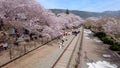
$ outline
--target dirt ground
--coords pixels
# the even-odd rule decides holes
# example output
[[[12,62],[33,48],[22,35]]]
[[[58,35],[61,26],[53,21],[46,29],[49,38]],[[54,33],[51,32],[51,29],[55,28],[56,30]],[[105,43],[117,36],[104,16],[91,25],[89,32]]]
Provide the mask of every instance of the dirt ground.
[[[82,47],[82,58],[81,56],[82,59],[81,64],[82,62],[81,67],[82,68],[88,68],[87,62],[88,63],[89,63],[101,61],[106,61],[112,63],[110,64],[114,64],[118,65],[118,68],[120,68],[120,59],[118,59],[118,58],[113,52],[108,49],[108,47],[109,45],[104,44],[97,38],[92,36],[92,33],[88,30],[85,29],[84,34],[83,44]],[[112,56],[108,58],[102,56],[104,55],[106,55],[104,54]]]

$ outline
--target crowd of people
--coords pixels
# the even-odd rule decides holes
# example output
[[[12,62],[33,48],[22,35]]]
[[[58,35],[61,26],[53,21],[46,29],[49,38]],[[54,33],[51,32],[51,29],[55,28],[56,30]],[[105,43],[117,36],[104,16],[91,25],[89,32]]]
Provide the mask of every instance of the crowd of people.
[[[59,44],[59,48],[62,49],[65,45],[65,41],[69,41],[68,40],[66,37],[70,35],[78,36],[77,35],[81,32],[79,31],[75,30],[71,32],[65,32],[61,38],[58,39],[60,39],[58,43]]]

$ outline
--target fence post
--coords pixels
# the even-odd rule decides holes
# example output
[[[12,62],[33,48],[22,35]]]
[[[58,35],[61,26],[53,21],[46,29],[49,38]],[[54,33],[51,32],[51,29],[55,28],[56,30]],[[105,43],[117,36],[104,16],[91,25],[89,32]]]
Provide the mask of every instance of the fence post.
[[[26,45],[24,43],[24,55],[26,52]]]
[[[49,38],[47,37],[46,43],[47,43]]]
[[[41,39],[41,43],[43,44],[43,36]]]
[[[12,59],[12,48],[11,50],[12,46],[11,44],[10,47],[10,52],[9,50],[10,59]]]

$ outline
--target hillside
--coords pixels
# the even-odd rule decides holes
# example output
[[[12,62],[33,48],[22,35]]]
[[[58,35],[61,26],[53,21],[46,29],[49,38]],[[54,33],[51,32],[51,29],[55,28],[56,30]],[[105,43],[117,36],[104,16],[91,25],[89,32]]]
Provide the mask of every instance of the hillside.
[[[83,18],[94,17],[105,16],[103,17],[108,16],[115,16],[120,17],[120,11],[112,11],[98,12],[94,12],[82,11],[74,10],[70,10],[70,12],[79,16]],[[65,9],[51,9],[52,11],[53,12],[57,14],[57,13],[61,13],[65,12]]]

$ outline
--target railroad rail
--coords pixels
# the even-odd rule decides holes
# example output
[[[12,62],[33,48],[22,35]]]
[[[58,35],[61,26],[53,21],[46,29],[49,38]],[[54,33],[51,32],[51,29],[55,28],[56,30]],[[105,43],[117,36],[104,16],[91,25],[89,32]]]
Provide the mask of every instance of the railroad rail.
[[[68,48],[70,44],[71,44],[75,37],[73,37],[69,44],[67,46],[62,53],[55,62],[51,68],[54,68],[57,63],[58,63],[60,59],[66,51]]]
[[[84,26],[82,26],[82,28],[81,35],[82,33],[80,41],[81,43],[80,42],[79,54],[78,59],[77,68],[81,68],[81,59],[82,53],[81,55],[82,51],[82,47],[83,41],[84,30]]]
[[[64,50],[60,55],[53,65],[52,66],[51,68],[56,68],[59,67],[59,64],[57,64],[61,62],[60,61],[64,55],[68,50],[71,44],[71,42],[72,44],[75,39],[75,37],[73,37],[73,38]],[[72,53],[71,51],[70,57],[65,56],[70,60],[68,61],[67,61],[66,66],[63,67],[65,68],[69,68],[70,63],[72,58],[73,58],[73,55],[78,44],[79,40],[81,36],[81,32],[80,31],[79,36],[78,35],[76,39],[75,46],[73,48]],[[65,60],[62,62],[66,62]],[[56,66],[57,66],[58,67],[56,67]]]

